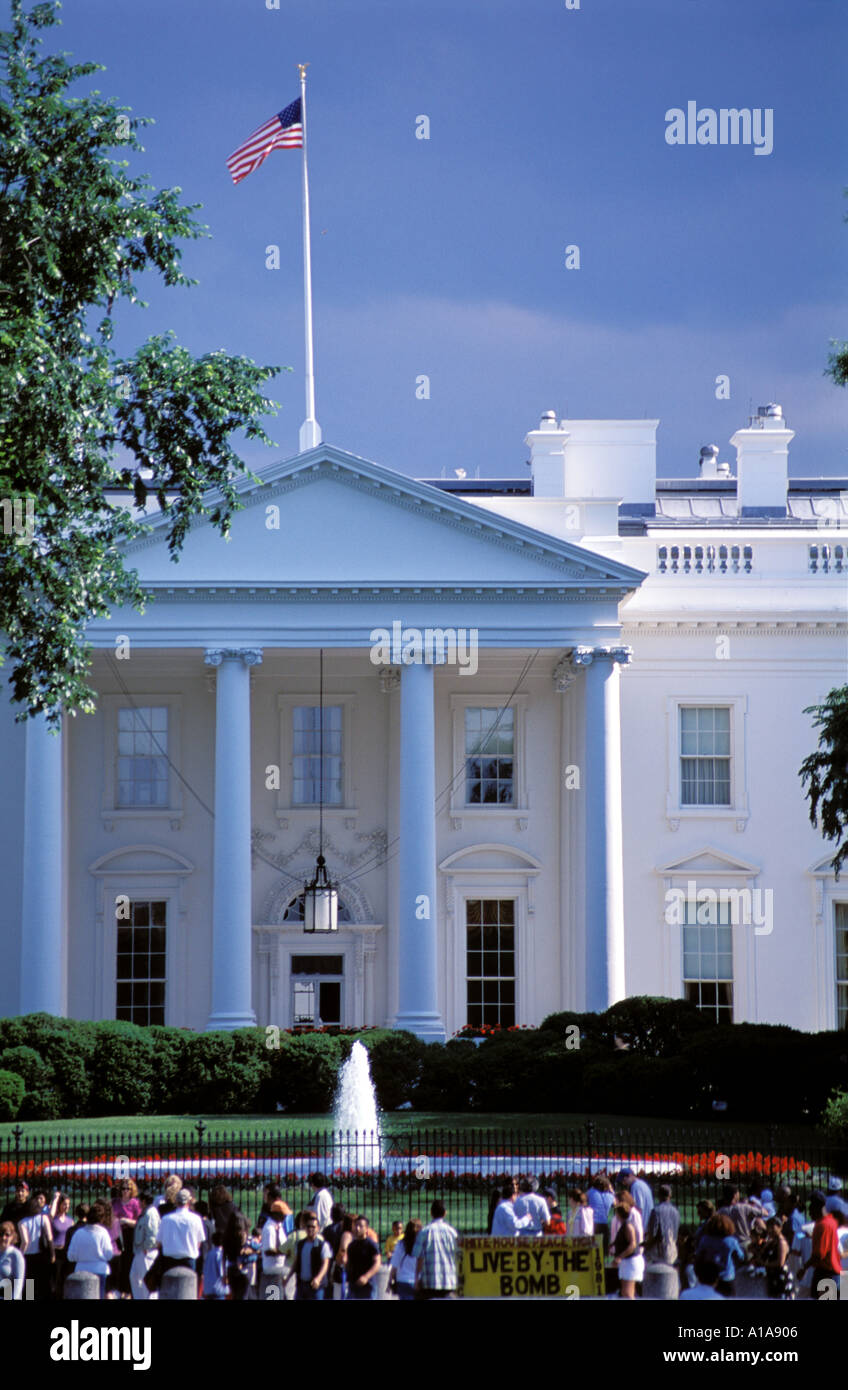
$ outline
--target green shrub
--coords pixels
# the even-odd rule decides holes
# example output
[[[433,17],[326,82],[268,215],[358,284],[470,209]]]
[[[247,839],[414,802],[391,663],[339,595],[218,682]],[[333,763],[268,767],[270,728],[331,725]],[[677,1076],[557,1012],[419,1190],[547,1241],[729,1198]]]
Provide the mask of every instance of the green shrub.
[[[615,1114],[682,1118],[688,1115],[690,1104],[687,1082],[688,1068],[680,1059],[646,1057],[621,1051],[606,1058],[591,1060],[585,1068],[584,1082],[587,1104],[584,1108],[590,1112]]]
[[[716,1026],[709,1016],[687,1000],[645,996],[635,996],[621,1001],[610,1007],[599,1019],[601,1026],[600,1038],[612,1047],[617,1036],[633,1052],[652,1057],[667,1057],[679,1054],[681,1048],[690,1038],[700,1036]]]
[[[813,1038],[782,1025],[740,1023],[730,1026],[716,1027],[683,1045],[680,1056],[689,1071],[688,1090],[697,1113],[706,1118],[712,1116],[712,1101],[725,1102],[727,1119],[763,1122],[804,1122],[814,1118],[821,1108],[810,1111],[810,1091],[819,1087],[824,1080],[810,1077],[813,1049]]]
[[[385,1110],[393,1110],[408,1102],[414,1103],[424,1064],[426,1045],[411,1033],[402,1031],[381,1030],[377,1036],[371,1034],[363,1036],[361,1040],[368,1050],[371,1073],[380,1107]]]
[[[269,1052],[272,1073],[267,1087],[273,1099],[272,1111],[278,1103],[285,1111],[323,1112],[330,1110],[334,1096],[338,1069],[350,1049],[352,1039],[318,1033],[297,1035],[282,1033],[280,1039],[280,1048]]]
[[[20,1076],[24,1080],[25,1094],[19,1108],[18,1118],[30,1120],[56,1119],[61,1113],[60,1097],[52,1085],[52,1071],[34,1048],[24,1045],[4,1049],[0,1056],[0,1068]]]
[[[414,1096],[414,1109],[439,1112],[448,1111],[464,1111],[470,1108],[474,1091],[472,1075],[477,1047],[472,1042],[451,1040],[445,1046],[434,1042],[423,1049],[421,1074]]]
[[[822,1124],[826,1131],[840,1143],[848,1144],[848,1092],[837,1090],[829,1097],[822,1116]]]
[[[148,1029],[125,1021],[103,1021],[94,1025],[95,1041],[90,1067],[91,1087],[88,1109],[89,1115],[129,1115],[149,1113],[153,1092],[154,1048]]]
[[[26,1087],[23,1078],[13,1072],[5,1070],[0,1070],[0,1121],[10,1121],[16,1119],[24,1096]]]
[[[195,1036],[190,1030],[153,1024],[148,1030],[153,1046],[153,1070],[151,1104],[151,1114],[173,1114],[180,1109],[178,1098],[188,1090],[186,1080],[189,1064],[189,1049],[191,1040]]]

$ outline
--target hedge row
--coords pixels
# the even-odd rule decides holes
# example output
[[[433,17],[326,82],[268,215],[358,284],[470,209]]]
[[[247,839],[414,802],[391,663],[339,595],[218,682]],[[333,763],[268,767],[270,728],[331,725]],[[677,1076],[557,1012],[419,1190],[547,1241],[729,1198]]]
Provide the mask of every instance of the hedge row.
[[[786,1123],[818,1121],[833,1089],[848,1089],[848,1033],[805,1034],[783,1026],[744,1024],[713,1026],[705,1015],[684,1001],[633,997],[600,1014],[561,1013],[548,1017],[539,1028],[492,1033],[478,1043],[467,1040],[425,1045],[408,1033],[370,1028],[358,1035],[368,1048],[379,1102],[386,1111],[407,1104],[420,1111],[545,1112],[609,1113],[696,1119],[711,1117],[718,1101],[729,1119]],[[83,1116],[161,1114],[317,1113],[330,1110],[338,1072],[357,1034],[280,1033],[279,1046],[269,1048],[264,1028],[199,1034],[184,1029],[113,1022],[82,1022],[39,1014],[0,1020],[0,1119],[48,1119]]]

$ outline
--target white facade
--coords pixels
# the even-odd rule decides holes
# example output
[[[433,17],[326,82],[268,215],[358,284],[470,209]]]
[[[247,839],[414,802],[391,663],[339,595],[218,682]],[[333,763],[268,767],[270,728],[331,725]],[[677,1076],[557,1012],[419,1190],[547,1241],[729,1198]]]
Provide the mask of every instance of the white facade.
[[[531,466],[524,479],[418,482],[323,444],[244,483],[229,543],[204,524],[191,531],[178,566],[170,563],[161,522],[127,556],[156,596],[143,615],[122,611],[91,626],[98,713],[65,720],[61,741],[3,715],[4,787],[2,810],[4,958],[0,1011],[9,1014],[41,1008],[83,1018],[129,1017],[201,1028],[314,1021],[405,1026],[433,1039],[473,1021],[535,1024],[555,1009],[600,1008],[628,994],[690,995],[721,1016],[823,1030],[844,1022],[848,995],[848,877],[835,882],[827,846],[810,824],[796,769],[816,742],[805,710],[846,679],[848,482],[787,479],[790,432],[773,406],[735,435],[737,478],[705,450],[697,477],[656,483],[655,421],[561,421],[549,414],[527,438]],[[318,822],[311,727],[318,702],[319,647],[324,650],[325,758],[324,853],[343,905],[338,934],[306,936],[298,916],[298,895],[315,868]],[[375,630],[411,631],[457,631],[463,662],[404,662],[402,650],[379,653]]]

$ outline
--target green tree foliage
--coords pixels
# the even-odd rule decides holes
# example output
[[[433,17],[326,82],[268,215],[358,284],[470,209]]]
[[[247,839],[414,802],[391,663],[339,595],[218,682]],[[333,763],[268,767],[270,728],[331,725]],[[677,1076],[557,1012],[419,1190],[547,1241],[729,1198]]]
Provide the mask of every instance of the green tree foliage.
[[[804,712],[813,715],[813,728],[819,728],[818,750],[807,757],[802,764],[799,773],[810,804],[810,821],[820,829],[824,838],[837,843],[833,863],[837,877],[848,852],[848,685],[830,691],[823,704],[806,708]]]
[[[276,409],[259,388],[279,370],[216,350],[196,358],[167,335],[154,335],[128,360],[112,349],[114,311],[124,302],[139,304],[138,279],[143,272],[157,272],[168,287],[193,284],[180,269],[181,243],[205,235],[177,188],[157,189],[117,154],[141,150],[137,132],[148,123],[97,93],[71,98],[66,89],[100,69],[94,63],[70,63],[66,54],[42,56],[39,32],[58,23],[55,3],[39,3],[25,12],[22,0],[11,0],[12,27],[0,35],[0,500],[8,503],[0,532],[0,621],[14,700],[22,703],[20,718],[41,710],[56,724],[62,709],[91,711],[85,624],[122,603],[142,610],[146,596],[134,572],[125,570],[119,545],[143,530],[134,507],[110,504],[106,489],[128,488],[137,509],[153,496],[168,515],[168,545],[175,560],[193,519],[206,516],[224,535],[237,504],[236,481],[245,469],[229,441],[236,432],[271,443],[259,422]]]
[[[0,1121],[9,1121],[16,1118],[25,1094],[25,1081],[15,1073],[5,1070],[0,1070]]]

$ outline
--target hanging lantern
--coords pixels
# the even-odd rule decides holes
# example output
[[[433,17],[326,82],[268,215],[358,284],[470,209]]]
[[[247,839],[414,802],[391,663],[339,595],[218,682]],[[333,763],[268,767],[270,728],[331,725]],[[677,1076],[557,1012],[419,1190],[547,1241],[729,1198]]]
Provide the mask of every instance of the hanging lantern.
[[[326,932],[334,932],[338,930],[338,893],[328,876],[323,855],[318,854],[315,874],[311,882],[304,886],[304,933]]]

